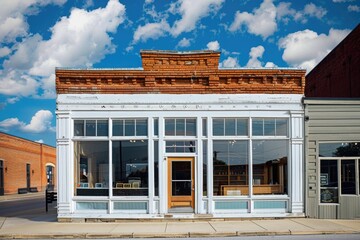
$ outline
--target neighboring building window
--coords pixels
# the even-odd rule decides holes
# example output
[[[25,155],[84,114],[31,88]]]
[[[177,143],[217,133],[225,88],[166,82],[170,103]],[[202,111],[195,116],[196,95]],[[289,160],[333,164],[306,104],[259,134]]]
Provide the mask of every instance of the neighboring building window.
[[[108,196],[109,180],[109,143],[106,141],[74,141],[75,179],[75,195],[80,196]]]
[[[287,119],[277,118],[254,118],[252,121],[252,135],[255,136],[288,136],[288,121]]]
[[[113,120],[113,136],[147,136],[148,134],[148,130],[147,119],[120,119],[118,120]]]
[[[327,143],[319,143],[319,153],[321,173],[320,178],[320,203],[339,203],[338,197],[339,193],[343,195],[356,195],[357,193],[356,189],[359,189],[359,195],[360,191],[359,180],[357,180],[356,176],[360,176],[360,167],[356,169],[356,163],[360,158],[360,142],[331,142]]]
[[[194,118],[173,118],[171,119],[165,119],[165,135],[168,136],[196,136],[196,119]]]
[[[320,202],[323,203],[338,203],[338,165],[337,160],[321,160],[320,163]]]
[[[196,141],[166,141],[166,152],[169,153],[193,153],[196,151],[195,142]]]
[[[229,196],[240,195],[249,195],[248,178],[249,178],[248,171],[248,141],[226,140],[220,140],[218,141],[213,141],[213,195],[225,195]]]
[[[112,148],[112,165],[114,174],[113,175],[113,196],[148,196],[148,140],[125,140],[123,141],[113,141]]]
[[[108,136],[108,120],[74,120],[74,136]]]
[[[214,118],[213,121],[213,135],[216,136],[247,136],[248,134],[248,119],[236,118]]]
[[[253,195],[276,194],[287,194],[287,160],[288,160],[287,156],[288,140],[254,140],[252,144],[253,156]]]

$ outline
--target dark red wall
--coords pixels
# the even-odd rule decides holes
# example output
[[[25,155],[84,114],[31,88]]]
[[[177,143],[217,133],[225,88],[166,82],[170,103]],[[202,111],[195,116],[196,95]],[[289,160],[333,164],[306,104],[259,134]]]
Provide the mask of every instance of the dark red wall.
[[[360,23],[347,37],[324,58],[306,77],[305,96],[308,97],[328,97],[351,98],[356,98],[360,97]]]

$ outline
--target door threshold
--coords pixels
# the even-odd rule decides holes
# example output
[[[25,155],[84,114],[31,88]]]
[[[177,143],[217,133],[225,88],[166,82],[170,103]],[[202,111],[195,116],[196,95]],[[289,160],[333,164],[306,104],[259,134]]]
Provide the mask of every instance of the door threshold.
[[[168,213],[188,213],[186,214],[190,213],[194,213],[194,209],[190,207],[172,207],[174,208],[169,208],[168,211]]]

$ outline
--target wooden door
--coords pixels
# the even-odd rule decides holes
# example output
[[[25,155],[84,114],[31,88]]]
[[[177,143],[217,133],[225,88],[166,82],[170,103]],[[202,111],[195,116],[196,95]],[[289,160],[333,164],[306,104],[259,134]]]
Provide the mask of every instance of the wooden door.
[[[194,157],[172,157],[168,159],[168,208],[177,208],[181,207],[190,208],[194,209],[195,190],[194,171]]]

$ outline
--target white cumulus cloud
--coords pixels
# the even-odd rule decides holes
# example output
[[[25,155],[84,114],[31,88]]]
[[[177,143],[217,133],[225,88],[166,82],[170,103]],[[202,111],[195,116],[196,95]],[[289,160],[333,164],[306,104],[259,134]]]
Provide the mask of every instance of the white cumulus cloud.
[[[236,68],[240,67],[240,65],[237,58],[236,58],[229,56],[229,57],[222,61],[219,65],[220,68]]]
[[[207,48],[210,50],[217,51],[220,49],[220,45],[218,41],[212,41],[207,44]]]
[[[222,4],[225,0],[195,0],[197,1],[189,0],[179,0],[175,6],[172,6],[172,12],[177,13],[181,15],[181,19],[176,21],[175,22],[171,30],[171,34],[176,37],[177,36],[184,32],[189,32],[195,29],[197,22],[202,18],[209,15],[211,13],[216,13],[220,9]]]
[[[246,65],[246,67],[253,68],[259,68],[263,67],[263,63],[259,60],[262,58],[265,51],[265,48],[262,46],[260,45],[256,47],[252,47],[249,53],[249,59]],[[265,67],[278,67],[272,62],[267,62],[265,65]]]
[[[264,0],[258,9],[254,9],[253,13],[243,12],[236,11],[235,18],[232,24],[230,25],[229,30],[232,32],[234,32],[242,29],[243,26],[245,26],[248,32],[255,35],[261,36],[265,39],[273,34],[277,30],[276,15],[276,8],[272,1],[273,0]]]
[[[349,5],[348,7],[348,11],[351,12],[360,12],[360,7],[356,5]]]
[[[4,68],[0,73],[0,93],[8,95],[19,95],[23,96],[36,95],[40,86],[42,97],[54,97],[54,71],[55,67],[90,67],[95,63],[104,58],[106,54],[114,53],[116,47],[112,42],[111,34],[116,32],[119,25],[124,21],[125,15],[125,6],[120,3],[119,0],[110,0],[104,8],[95,9],[91,11],[75,8],[72,9],[70,15],[62,17],[51,29],[51,36],[49,40],[43,40],[39,33],[25,38],[15,46],[14,52],[3,64]],[[65,2],[65,0],[38,0],[38,2],[49,2],[58,3]]]
[[[344,30],[330,29],[328,35],[324,34],[319,34],[311,30],[307,29],[305,30],[296,32],[290,34],[283,38],[279,40],[279,47],[285,50],[284,51],[282,57],[290,66],[297,67],[305,68],[309,71],[327,55],[341,40],[343,40],[350,31],[351,30],[346,29]]]
[[[9,118],[4,120],[0,122],[0,129],[6,131],[10,130],[15,128],[25,132],[35,133],[39,133],[47,131],[54,131],[55,127],[51,126],[51,121],[53,117],[53,114],[48,110],[38,110],[32,118],[29,124],[24,123],[26,122],[21,121],[17,118]]]
[[[309,3],[305,5],[303,9],[298,11],[292,8],[291,7],[291,3],[289,2],[280,2],[277,7],[277,17],[276,15],[277,20],[281,20],[285,22],[286,23],[292,18],[296,21],[303,23],[307,22],[309,17],[312,17],[320,19],[327,14],[327,10],[321,6],[317,6],[313,3]]]
[[[148,23],[143,26],[138,26],[138,27],[135,31],[133,38],[133,43],[138,43],[136,42],[141,41],[145,42],[149,39],[157,39],[160,37],[165,36],[170,29],[170,27],[168,23],[164,20],[160,21],[162,22],[154,23]]]
[[[182,39],[181,39],[177,45],[177,47],[189,47],[191,44],[191,39],[184,38]]]

